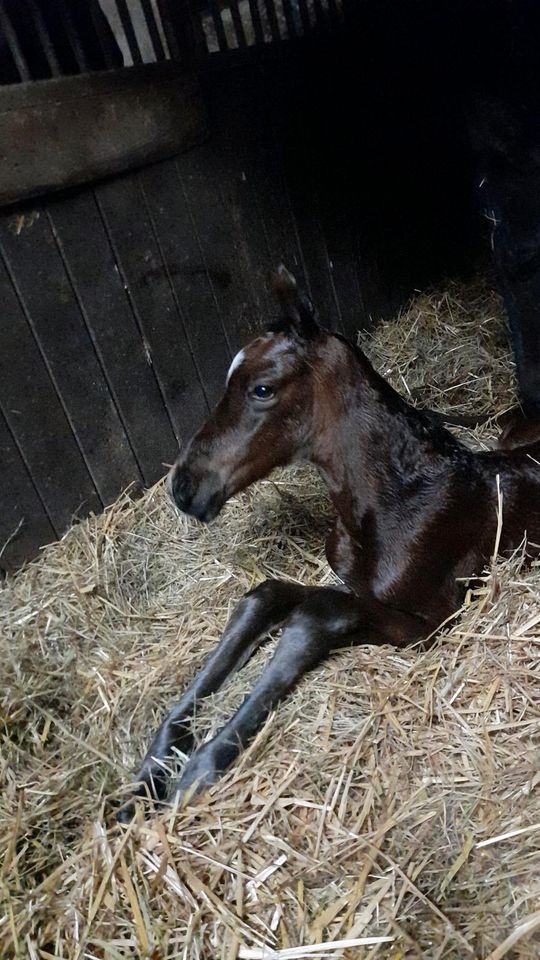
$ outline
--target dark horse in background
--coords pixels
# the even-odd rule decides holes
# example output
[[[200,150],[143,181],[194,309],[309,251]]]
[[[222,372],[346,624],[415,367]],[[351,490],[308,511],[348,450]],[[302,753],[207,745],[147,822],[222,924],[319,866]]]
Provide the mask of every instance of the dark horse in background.
[[[479,249],[489,253],[508,317],[521,403],[525,417],[540,420],[540,3],[536,0],[345,0],[347,30],[306,54],[303,72],[305,83],[292,93],[290,162],[303,153],[311,158],[315,173],[317,200],[329,210],[341,209],[356,222],[366,262],[373,251],[379,267],[375,281],[383,290],[411,290],[453,273],[465,273],[477,266]],[[515,441],[531,432],[516,419],[512,428]]]
[[[310,301],[297,292],[295,280],[282,267],[273,283],[283,303],[283,317],[236,356],[229,370],[225,394],[211,417],[186,447],[168,476],[168,491],[180,509],[204,523],[214,520],[228,499],[277,467],[301,460],[314,464],[325,482],[337,516],[326,544],[327,559],[345,588],[311,587],[274,579],[263,582],[241,600],[216,649],[157,731],[137,777],[136,795],[162,800],[168,793],[166,762],[175,751],[194,752],[193,721],[202,698],[217,690],[231,673],[243,667],[271,629],[283,624],[283,631],[273,657],[239,710],[213,738],[192,754],[176,790],[182,795],[216,781],[258,731],[271,711],[305,674],[337,648],[357,644],[391,644],[399,648],[429,638],[459,609],[465,589],[464,580],[480,574],[491,554],[519,549],[527,535],[532,553],[540,541],[540,444],[513,450],[474,452],[464,446],[427,412],[413,409],[376,373],[358,347],[318,326]],[[131,799],[117,814],[121,822],[131,819],[135,808]],[[502,528],[497,541],[498,519],[502,510]]]

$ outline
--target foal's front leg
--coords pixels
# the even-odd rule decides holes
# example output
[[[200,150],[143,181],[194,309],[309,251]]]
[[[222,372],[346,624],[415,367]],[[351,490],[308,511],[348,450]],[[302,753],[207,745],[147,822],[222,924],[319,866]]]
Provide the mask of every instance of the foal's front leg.
[[[362,600],[336,589],[324,588],[308,588],[306,598],[294,611],[286,624],[274,655],[250,694],[233,717],[212,740],[202,746],[189,761],[177,786],[178,793],[183,794],[194,786],[198,789],[215,782],[255,735],[273,708],[294,686],[305,673],[313,668],[335,648],[358,643],[389,643],[400,646],[429,634],[429,628],[421,618],[388,608],[374,600]]]
[[[216,691],[230,674],[244,665],[269,631],[286,619],[294,608],[304,600],[309,588],[289,582],[267,580],[251,591],[241,600],[229,621],[218,645],[179,701],[172,709],[156,733],[135,780],[138,784],[132,795],[162,800],[167,792],[167,774],[161,762],[172,755],[173,748],[187,754],[193,748],[193,736],[190,722],[200,699]],[[120,822],[127,822],[133,817],[134,807],[132,802],[118,810],[117,817]]]

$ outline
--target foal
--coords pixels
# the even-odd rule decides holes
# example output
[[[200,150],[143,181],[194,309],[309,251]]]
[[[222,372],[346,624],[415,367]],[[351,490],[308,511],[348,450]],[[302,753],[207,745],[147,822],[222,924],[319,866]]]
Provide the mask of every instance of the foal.
[[[264,581],[241,600],[213,654],[157,731],[139,772],[136,795],[164,799],[168,789],[162,762],[174,748],[188,754],[193,748],[191,722],[198,701],[219,688],[229,674],[244,665],[270,629],[285,624],[275,654],[239,710],[218,733],[192,755],[176,788],[179,793],[215,782],[257,732],[272,709],[303,676],[334,649],[350,644],[394,644],[397,648],[428,637],[460,606],[463,590],[458,581],[480,573],[494,546],[497,525],[498,481],[503,500],[502,552],[517,548],[525,535],[534,543],[540,542],[540,469],[529,453],[538,454],[538,448],[472,453],[428,414],[411,408],[373,369],[363,353],[344,339],[318,326],[310,302],[297,292],[295,280],[281,267],[275,285],[283,304],[283,319],[237,354],[228,373],[226,392],[211,418],[194,437],[168,475],[168,491],[180,509],[206,523],[215,518],[230,497],[279,466],[302,460],[315,464],[326,484],[338,517],[326,543],[327,559],[346,589],[308,587],[282,581]],[[126,821],[133,815],[133,803],[119,811],[119,819]]]

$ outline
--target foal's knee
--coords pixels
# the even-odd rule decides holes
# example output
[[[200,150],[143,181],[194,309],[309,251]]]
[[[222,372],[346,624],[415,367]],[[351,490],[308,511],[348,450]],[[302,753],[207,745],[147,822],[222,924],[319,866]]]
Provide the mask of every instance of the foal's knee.
[[[259,584],[245,595],[244,600],[254,600],[261,611],[276,612],[283,608],[285,616],[295,605],[303,601],[309,588],[290,582],[274,579],[268,579]]]
[[[311,629],[322,627],[330,634],[338,633],[347,633],[356,626],[358,619],[358,607],[357,602],[351,594],[332,588],[319,588],[306,598],[293,615],[290,622],[301,622]]]
[[[268,602],[272,600],[276,594],[276,589],[281,581],[268,578],[246,593],[244,598],[253,598],[263,602]]]
[[[313,665],[329,654],[331,650],[340,646],[358,631],[360,620],[359,611],[355,598],[348,594],[334,589],[321,588],[310,593],[304,601],[298,605],[289,617],[285,625],[282,637],[283,644],[292,656],[297,656],[306,662],[306,667]]]
[[[258,619],[271,616],[276,607],[277,597],[277,593],[276,586],[278,581],[268,579],[259,584],[254,588],[246,593],[241,599],[238,604],[235,611],[235,619],[240,618],[243,622],[246,618],[250,620],[254,617]]]

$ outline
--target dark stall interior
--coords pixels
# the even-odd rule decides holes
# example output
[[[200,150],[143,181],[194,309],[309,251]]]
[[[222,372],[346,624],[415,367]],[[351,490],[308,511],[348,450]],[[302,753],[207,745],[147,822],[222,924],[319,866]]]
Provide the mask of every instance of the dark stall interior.
[[[473,157],[469,147],[464,93],[472,74],[480,8],[419,2],[320,0],[142,0],[89,0],[5,0],[0,7],[0,141],[2,148],[0,235],[0,444],[2,468],[0,567],[11,571],[87,512],[101,510],[125,488],[153,484],[220,395],[229,361],[241,344],[274,315],[267,287],[268,272],[282,260],[310,290],[324,321],[350,335],[397,310],[412,292],[442,277],[472,272],[485,252],[489,224],[476,208]]]

